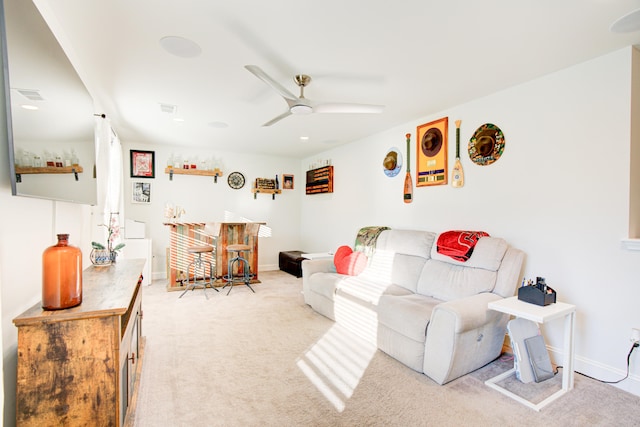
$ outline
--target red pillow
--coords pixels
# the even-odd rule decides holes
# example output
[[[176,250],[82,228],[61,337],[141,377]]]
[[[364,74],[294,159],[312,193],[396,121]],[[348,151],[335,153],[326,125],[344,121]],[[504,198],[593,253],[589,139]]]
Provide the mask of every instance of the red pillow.
[[[341,246],[336,251],[334,257],[334,262],[336,270],[339,274],[352,275],[358,275],[363,271],[367,264],[367,257],[361,252],[354,252],[350,246]]]

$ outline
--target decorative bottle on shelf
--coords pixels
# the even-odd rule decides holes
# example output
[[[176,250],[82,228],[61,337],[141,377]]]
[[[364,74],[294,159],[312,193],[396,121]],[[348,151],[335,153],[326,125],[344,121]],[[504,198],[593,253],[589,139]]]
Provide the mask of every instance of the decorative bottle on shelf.
[[[81,304],[82,300],[82,254],[80,249],[74,246],[68,244],[68,234],[57,234],[58,241],[57,244],[46,249],[43,254],[42,308],[46,310],[55,310],[69,308]]]
[[[275,179],[275,189],[278,190],[279,188],[278,174],[277,176],[276,174]]]

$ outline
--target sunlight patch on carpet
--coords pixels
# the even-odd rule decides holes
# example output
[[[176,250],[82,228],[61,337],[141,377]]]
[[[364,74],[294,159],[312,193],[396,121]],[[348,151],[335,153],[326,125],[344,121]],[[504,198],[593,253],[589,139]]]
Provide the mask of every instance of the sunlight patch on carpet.
[[[347,400],[352,396],[374,355],[377,349],[375,345],[360,338],[335,323],[305,354],[298,359],[297,364],[299,368],[311,382],[335,408],[339,413],[345,409]]]
[[[335,296],[334,307],[336,321],[347,329],[368,342],[375,344],[377,341],[377,328],[378,324],[377,313],[365,305],[354,301],[347,297],[338,294]]]

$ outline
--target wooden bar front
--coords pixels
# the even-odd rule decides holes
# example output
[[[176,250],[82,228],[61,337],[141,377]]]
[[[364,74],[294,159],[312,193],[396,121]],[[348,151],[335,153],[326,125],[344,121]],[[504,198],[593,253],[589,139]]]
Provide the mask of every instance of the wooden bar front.
[[[212,245],[213,252],[202,254],[204,259],[213,263],[216,281],[222,284],[224,276],[228,274],[228,261],[227,246],[233,244],[248,244],[252,250],[242,255],[249,261],[251,272],[254,276],[251,283],[258,283],[258,233],[261,223],[253,222],[217,222],[213,223],[195,222],[165,223],[170,229],[170,240],[167,290],[180,290],[185,288],[181,282],[187,278],[187,267],[193,261],[194,255],[187,252],[188,246],[195,246]]]

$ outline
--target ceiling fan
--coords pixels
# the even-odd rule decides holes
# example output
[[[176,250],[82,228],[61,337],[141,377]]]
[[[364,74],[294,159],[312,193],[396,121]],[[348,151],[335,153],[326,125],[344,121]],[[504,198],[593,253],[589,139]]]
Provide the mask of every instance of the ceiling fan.
[[[304,97],[304,89],[311,81],[311,77],[307,75],[301,74],[294,76],[294,80],[300,89],[300,96],[295,95],[268,75],[259,67],[255,65],[246,65],[245,68],[272,88],[282,96],[289,106],[288,110],[278,116],[263,124],[263,126],[270,126],[292,114],[331,113],[381,113],[385,106],[379,105],[344,103],[315,103]]]

